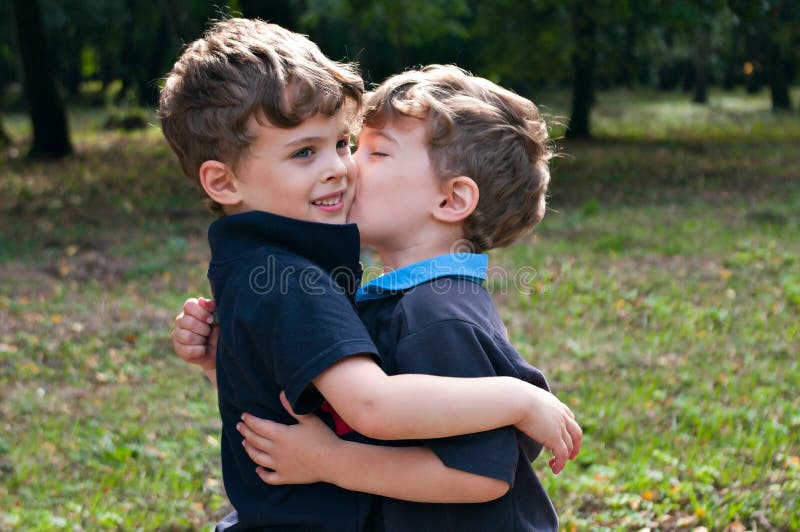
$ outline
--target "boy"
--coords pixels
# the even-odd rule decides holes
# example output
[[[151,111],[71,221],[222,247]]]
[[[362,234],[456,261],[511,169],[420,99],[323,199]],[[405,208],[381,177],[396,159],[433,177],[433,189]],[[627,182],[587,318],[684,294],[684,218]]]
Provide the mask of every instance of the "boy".
[[[243,448],[237,441],[236,424],[245,411],[280,422],[292,421],[279,402],[278,391],[284,389],[291,408],[301,414],[321,409],[325,397],[332,413],[327,420],[333,426],[335,414],[364,435],[386,439],[443,437],[513,424],[553,448],[562,462],[579,447],[580,433],[567,408],[541,389],[514,378],[450,379],[419,375],[387,376],[374,361],[380,356],[356,315],[351,299],[360,278],[358,232],[354,225],[344,225],[354,192],[352,179],[356,172],[348,145],[349,127],[360,108],[362,83],[351,67],[328,60],[308,39],[276,26],[253,20],[233,19],[216,23],[203,38],[189,45],[173,67],[162,90],[159,113],[163,131],[187,176],[197,181],[221,216],[208,230],[212,257],[208,274],[218,309],[219,325],[216,372],[222,428],[221,455],[226,492],[237,511],[220,525],[231,529],[358,530],[366,525],[371,504],[365,495],[322,483],[278,488],[261,482]],[[473,491],[460,496],[471,501],[497,497],[498,483],[477,475],[447,469],[441,477]],[[431,459],[430,452],[405,457],[410,461]]]
[[[544,199],[549,179],[547,131],[536,107],[529,101],[453,67],[434,66],[389,78],[369,98],[356,156],[362,179],[350,218],[359,224],[364,242],[376,247],[387,273],[359,290],[360,314],[385,359],[387,373],[425,373],[455,376],[511,375],[544,385],[542,375],[525,363],[506,341],[504,328],[487,292],[479,284],[486,271],[486,255],[449,253],[462,242],[478,252],[505,245],[537,223],[544,215]],[[272,471],[258,470],[263,481],[276,485],[324,480],[351,489],[395,497],[382,500],[383,521],[387,530],[550,529],[557,527],[556,513],[529,465],[539,449],[532,441],[517,438],[512,428],[422,442],[448,467],[502,481],[513,488],[496,500],[478,505],[413,503],[429,500],[424,485],[402,494],[402,484],[414,485],[414,477],[426,473],[398,466],[390,450],[331,439],[310,417],[296,416],[300,423],[289,427],[248,418],[242,430],[250,458]]]

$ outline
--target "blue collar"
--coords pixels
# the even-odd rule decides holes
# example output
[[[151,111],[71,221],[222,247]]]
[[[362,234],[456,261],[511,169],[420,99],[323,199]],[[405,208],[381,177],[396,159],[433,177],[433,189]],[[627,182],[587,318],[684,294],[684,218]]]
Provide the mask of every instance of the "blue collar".
[[[356,294],[356,301],[362,301],[387,297],[397,292],[409,289],[426,282],[443,277],[454,277],[466,279],[479,284],[486,279],[488,264],[488,254],[460,253],[438,256],[405,266],[397,270],[386,273],[361,287]]]

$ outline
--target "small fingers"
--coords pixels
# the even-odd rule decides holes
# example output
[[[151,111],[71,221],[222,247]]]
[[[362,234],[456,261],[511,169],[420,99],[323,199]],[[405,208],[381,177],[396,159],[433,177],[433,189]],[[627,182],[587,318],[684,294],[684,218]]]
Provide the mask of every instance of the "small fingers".
[[[279,436],[281,431],[287,426],[270,420],[260,418],[245,412],[242,416],[243,428],[267,440],[273,441]],[[237,429],[239,428],[239,424],[237,424]]]
[[[272,458],[269,454],[262,451],[254,447],[246,441],[242,442],[244,448],[246,452],[253,462],[260,466],[268,468],[272,468],[274,465]]]
[[[554,449],[552,449],[554,455],[551,461],[551,468],[554,474],[560,473],[563,469],[566,463],[569,452],[564,441],[559,441]]]
[[[194,317],[200,321],[209,325],[214,322],[214,318],[213,313],[208,310],[201,305],[196,298],[186,300],[184,304],[183,309],[183,313]]]
[[[567,426],[567,429],[571,437],[573,443],[573,447],[572,451],[569,457],[571,461],[576,458],[580,451],[582,443],[582,437],[583,435],[582,430],[578,424],[574,420],[570,420]]]
[[[565,465],[565,462],[561,460],[556,456],[553,456],[549,462],[550,467],[553,473],[557,475],[562,471]]]
[[[286,396],[284,391],[281,391],[279,398],[281,403],[286,411],[293,417],[299,421],[302,417],[294,412],[288,399]]]
[[[174,347],[176,353],[183,359],[190,362],[200,358],[204,358],[206,355],[206,347],[199,345],[193,345],[175,344]]]
[[[177,344],[190,345],[200,345],[205,346],[208,342],[208,337],[183,328],[176,328],[172,335],[173,342]]]
[[[214,300],[202,297],[198,297],[198,305],[210,313],[215,312],[215,304]]]
[[[211,333],[208,339],[208,344],[215,352],[218,341],[219,333],[220,329],[218,325],[214,325],[211,329]]]
[[[244,438],[245,442],[262,451],[268,452],[273,448],[272,440],[266,435],[258,433],[251,429],[248,425],[243,422],[237,423],[236,427],[239,432]]]
[[[256,468],[256,472],[263,482],[273,485],[279,485],[283,484],[279,474],[277,472],[265,469],[261,467]]]
[[[574,447],[574,442],[571,434],[567,425],[562,427],[562,439],[568,452],[567,451],[566,459],[568,459],[572,454]]]
[[[194,315],[185,314],[175,321],[176,330],[184,330],[192,332],[205,337],[209,336],[211,332],[211,326]]]

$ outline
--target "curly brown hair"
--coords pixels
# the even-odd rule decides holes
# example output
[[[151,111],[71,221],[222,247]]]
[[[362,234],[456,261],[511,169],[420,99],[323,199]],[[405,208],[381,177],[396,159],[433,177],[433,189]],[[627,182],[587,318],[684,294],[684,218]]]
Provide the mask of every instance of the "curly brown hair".
[[[199,186],[199,167],[207,160],[218,160],[235,167],[242,154],[254,140],[248,129],[248,122],[252,116],[261,124],[265,120],[278,127],[291,128],[320,113],[331,116],[342,110],[347,111],[349,120],[356,121],[360,112],[364,88],[363,82],[354,64],[336,62],[326,57],[315,44],[304,36],[258,19],[231,18],[214,22],[203,37],[188,44],[166,77],[160,98],[158,114],[164,136],[177,156],[185,175]],[[221,213],[222,206],[207,198],[207,203],[213,212]]]
[[[364,125],[379,127],[402,116],[425,120],[429,155],[439,179],[445,180],[457,176],[471,177],[478,185],[480,196],[476,210],[465,222],[465,238],[476,252],[507,246],[536,225],[544,217],[546,196],[550,178],[548,163],[553,155],[552,143],[549,139],[546,124],[536,106],[529,100],[480,77],[476,77],[455,66],[431,65],[421,69],[408,71],[391,77],[366,96]]]

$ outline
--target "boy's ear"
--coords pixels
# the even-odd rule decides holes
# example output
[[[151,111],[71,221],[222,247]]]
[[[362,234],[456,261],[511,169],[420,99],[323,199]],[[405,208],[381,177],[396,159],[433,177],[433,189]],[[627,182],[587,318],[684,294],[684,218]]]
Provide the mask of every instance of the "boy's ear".
[[[215,160],[206,160],[201,166],[199,170],[199,180],[202,187],[208,196],[214,201],[222,205],[232,206],[241,203],[242,199],[238,190],[234,174],[226,164]]]
[[[449,223],[460,222],[469,217],[477,207],[479,198],[479,188],[473,179],[465,176],[459,176],[448,179],[442,186],[441,193],[438,204],[434,207],[433,214],[434,218],[440,221]]]

